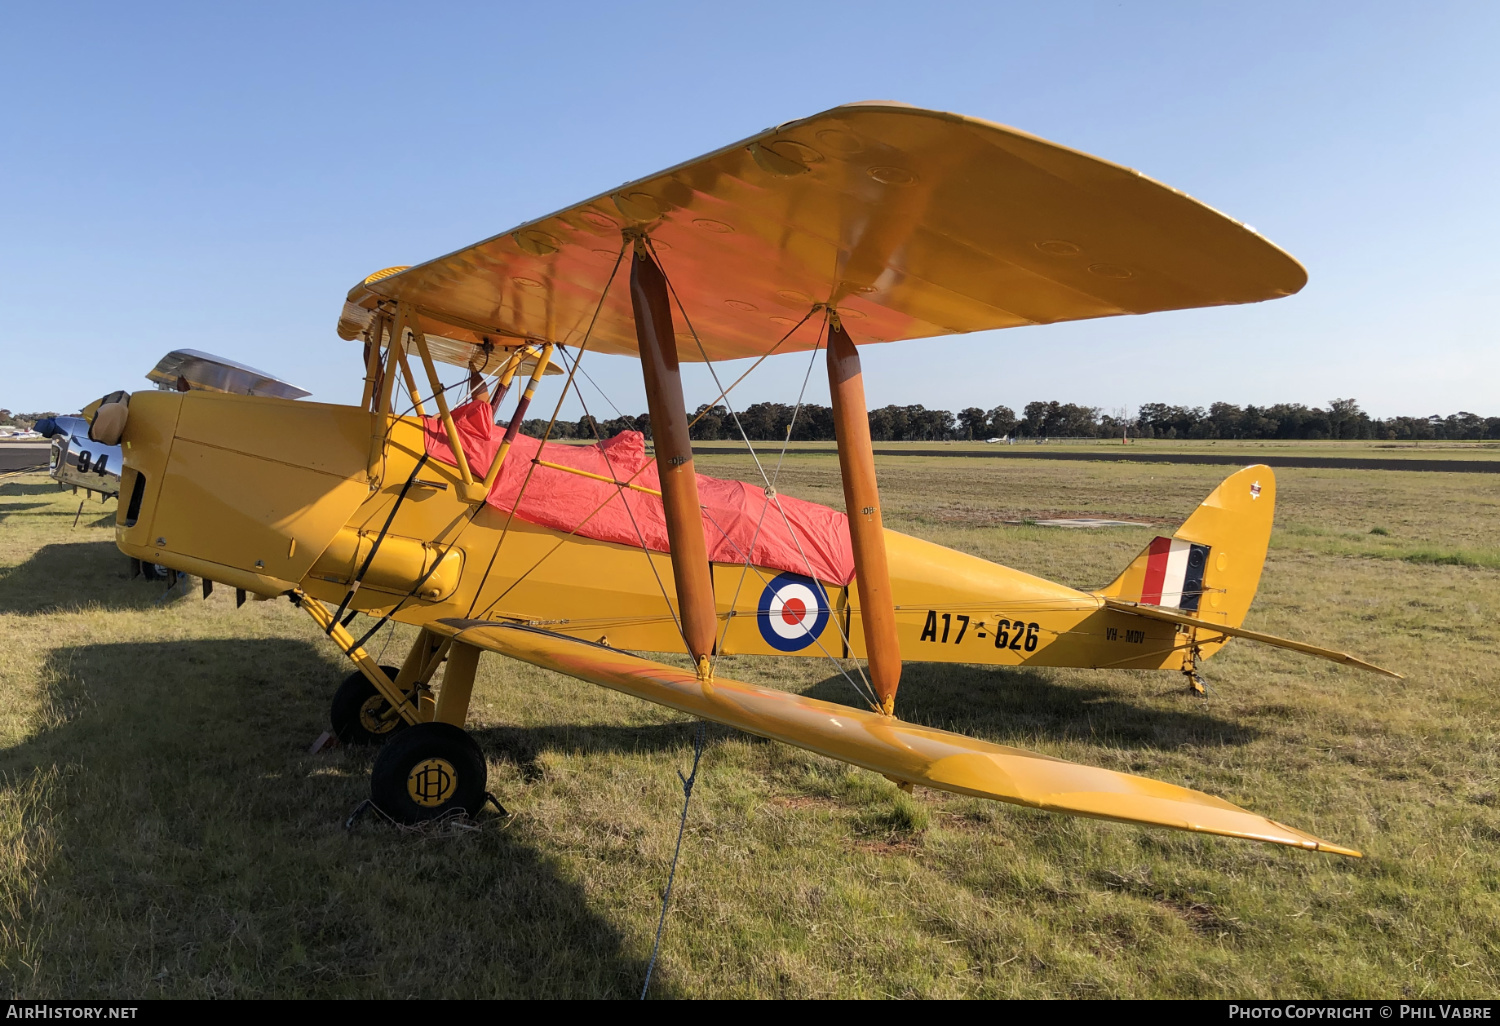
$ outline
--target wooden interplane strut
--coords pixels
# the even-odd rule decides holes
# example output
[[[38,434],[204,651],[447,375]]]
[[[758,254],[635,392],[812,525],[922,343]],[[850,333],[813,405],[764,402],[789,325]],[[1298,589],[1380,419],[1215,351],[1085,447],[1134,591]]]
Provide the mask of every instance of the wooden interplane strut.
[[[840,467],[858,589],[860,619],[865,639],[871,682],[885,714],[892,714],[901,674],[901,659],[870,432],[858,352],[835,312],[830,314],[828,335],[827,364]]]
[[[668,535],[682,632],[688,650],[701,675],[708,675],[717,622],[706,540],[704,535],[667,284],[663,273],[641,241],[637,241],[632,261],[630,289]]]

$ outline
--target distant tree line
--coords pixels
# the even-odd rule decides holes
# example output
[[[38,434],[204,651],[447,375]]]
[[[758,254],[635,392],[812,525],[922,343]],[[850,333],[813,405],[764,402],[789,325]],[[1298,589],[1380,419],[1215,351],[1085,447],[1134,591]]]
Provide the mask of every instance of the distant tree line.
[[[45,418],[58,416],[56,412],[14,413],[7,409],[0,409],[0,426],[30,429],[37,421]]]
[[[1445,416],[1370,418],[1353,399],[1333,399],[1326,409],[1293,403],[1259,407],[1214,402],[1207,409],[1147,402],[1131,417],[1105,413],[1100,408],[1053,401],[1028,402],[1019,416],[1006,405],[984,410],[974,406],[958,411],[930,410],[920,405],[882,407],[869,412],[871,435],[875,441],[941,441],[1001,438],[1117,437],[1182,439],[1423,440],[1500,440],[1500,419],[1462,411]],[[738,412],[739,420],[751,441],[780,441],[788,437],[795,441],[826,441],[835,438],[831,408],[810,403],[797,410],[785,403],[756,403]],[[739,439],[734,420],[725,406],[699,406],[691,437],[703,441]],[[651,437],[648,414],[595,422],[598,436],[605,439],[624,430],[638,430]],[[585,418],[556,424],[551,436],[560,439],[594,439],[595,427]],[[30,427],[38,420],[56,413],[16,413],[0,408],[0,426]],[[548,424],[543,418],[524,421],[523,432],[539,438]]]
[[[1385,440],[1395,441],[1500,439],[1500,418],[1461,412],[1447,416],[1370,418],[1353,399],[1334,399],[1326,409],[1293,403],[1261,407],[1215,403],[1206,408],[1144,403],[1134,417],[1106,414],[1100,408],[1053,401],[1028,402],[1019,416],[1006,405],[987,410],[973,407],[958,411],[930,410],[920,405],[883,407],[869,411],[871,435],[875,441],[939,441],[1002,438],[1113,438],[1220,439]],[[738,412],[739,423],[752,441],[821,441],[835,438],[831,408],[810,404],[796,410],[788,404],[756,403]],[[622,430],[638,430],[651,437],[648,414],[593,422],[588,418],[554,425],[553,439],[590,439],[610,437]],[[699,406],[691,435],[699,441],[732,440],[741,436],[726,406]],[[543,418],[524,421],[523,432],[539,438],[548,426]]]

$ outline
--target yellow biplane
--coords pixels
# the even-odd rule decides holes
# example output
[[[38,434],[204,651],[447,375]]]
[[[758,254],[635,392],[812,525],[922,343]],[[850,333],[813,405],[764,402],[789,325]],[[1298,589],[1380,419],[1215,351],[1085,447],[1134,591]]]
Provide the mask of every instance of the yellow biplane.
[[[262,596],[289,595],[358,666],[334,698],[333,726],[346,742],[384,743],[372,771],[372,800],[407,822],[481,806],[486,762],[464,727],[479,654],[491,651],[870,769],[897,781],[1061,812],[1357,854],[1213,797],[1175,785],[1067,762],[904,721],[894,714],[903,661],[1170,669],[1188,674],[1235,636],[1379,670],[1350,656],[1242,629],[1266,553],[1276,493],[1271,469],[1257,465],[1228,477],[1173,536],[1157,538],[1108,588],[1084,593],[883,528],[857,346],[1048,322],[1267,300],[1298,292],[1306,274],[1293,259],[1247,227],[1135,171],[981,120],[881,102],[849,105],[781,126],[426,263],[374,273],[350,290],[337,327],[342,339],[363,342],[364,393],[358,407],[202,391],[137,393],[87,410],[98,441],[122,440],[125,468],[116,538],[126,554]],[[696,475],[678,361],[719,361],[800,353],[827,366],[847,514],[779,494],[769,473],[755,485]],[[589,353],[629,354],[642,364],[654,453],[631,431],[583,447],[539,440],[518,431],[544,374],[566,374],[565,397]],[[714,671],[723,654],[831,657],[866,699],[861,709],[728,679]],[[390,618],[422,628],[401,666],[378,666],[363,645]],[[639,652],[685,653],[687,669],[642,657]],[[362,638],[349,631],[357,613],[378,619]],[[442,384],[440,363],[468,372],[455,386]],[[499,410],[512,391],[520,394],[507,421]]]

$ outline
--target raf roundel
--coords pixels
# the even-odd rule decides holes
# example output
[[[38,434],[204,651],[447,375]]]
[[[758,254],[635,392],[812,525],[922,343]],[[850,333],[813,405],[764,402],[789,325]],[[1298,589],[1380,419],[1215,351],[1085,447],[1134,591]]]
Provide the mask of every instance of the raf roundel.
[[[787,571],[772,579],[765,587],[759,600],[757,621],[762,638],[774,649],[785,652],[799,651],[813,644],[826,627],[830,613],[829,601],[821,585],[812,578]]]

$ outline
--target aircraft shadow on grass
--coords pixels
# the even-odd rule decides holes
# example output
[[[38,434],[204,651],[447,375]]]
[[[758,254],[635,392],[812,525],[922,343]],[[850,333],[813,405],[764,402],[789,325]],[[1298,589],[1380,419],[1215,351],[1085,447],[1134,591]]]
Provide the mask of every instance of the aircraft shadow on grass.
[[[469,728],[488,756],[514,763],[528,782],[540,779],[544,773],[538,760],[545,752],[641,752],[682,751],[685,745],[691,747],[694,727],[689,722],[650,725],[574,724],[555,724],[520,727],[497,725]],[[737,730],[717,724],[709,724],[708,739],[710,743],[717,739],[737,735]]]
[[[24,502],[22,503],[10,503],[0,506],[0,520],[18,513],[50,506],[52,503],[42,502]]]
[[[1180,709],[1163,709],[1135,703],[1104,686],[1069,684],[1051,678],[1049,671],[946,664],[907,664],[897,711],[911,722],[962,732],[998,743],[1024,747],[1040,738],[1162,749],[1248,744],[1259,732],[1200,711],[1197,699],[1182,694]],[[600,724],[553,724],[524,727],[501,725],[470,728],[488,755],[514,763],[528,781],[543,775],[538,759],[543,752],[635,752],[681,751],[691,740],[691,725],[680,723],[639,726]],[[842,675],[835,674],[802,691],[807,696],[839,704],[861,706],[856,692]],[[709,723],[709,741],[738,734],[734,729]],[[1162,674],[1164,688],[1176,688],[1176,676]]]
[[[45,929],[40,959],[57,965],[90,960],[103,980],[125,979],[144,950],[158,951],[162,995],[201,996],[207,981],[244,976],[235,966],[244,937],[295,937],[305,950],[302,961],[263,975],[261,996],[398,996],[378,969],[399,967],[407,995],[634,997],[645,975],[644,961],[624,951],[621,931],[593,910],[580,886],[561,878],[521,823],[506,828],[487,810],[480,831],[407,835],[369,815],[346,835],[342,823],[367,795],[371,749],[345,748],[309,756],[307,742],[326,726],[328,700],[342,673],[320,649],[305,641],[221,639],[87,645],[54,650],[44,673],[60,723],[0,753],[0,779],[13,782],[55,767],[70,767],[53,785],[61,791],[36,810],[70,865],[40,881],[50,907],[89,908],[114,931],[105,938]],[[545,732],[521,743],[534,749],[557,741]],[[671,982],[657,976],[652,995],[672,996]],[[46,913],[39,906],[27,912],[41,931]],[[364,964],[349,965],[350,949],[367,952]],[[263,956],[274,964],[287,953],[267,950]],[[341,963],[354,979],[330,971]],[[173,924],[164,943],[160,924]]]
[[[1122,693],[1105,680],[1097,684],[1090,680],[1111,671],[1030,669],[959,664],[906,663],[896,708],[902,719],[1024,748],[1036,738],[1162,749],[1247,744],[1259,734],[1253,729],[1203,712],[1201,700],[1188,696],[1177,674],[1161,673],[1153,677],[1162,686],[1154,691],[1181,691],[1171,699],[1176,708],[1158,708]],[[852,686],[842,675],[833,675],[804,691],[807,696],[844,704],[858,704]]]
[[[164,585],[151,585],[139,579],[131,580],[128,560],[111,541],[100,540],[44,545],[26,562],[0,570],[0,613],[35,615],[86,605],[109,610],[149,608],[163,597]],[[186,594],[188,590],[179,585],[179,594]]]
[[[367,795],[371,750],[345,749],[310,757],[305,746],[326,724],[328,700],[346,669],[312,643],[286,639],[207,639],[86,645],[56,648],[42,673],[58,723],[0,753],[0,779],[13,782],[66,765],[51,801],[35,808],[70,865],[40,882],[50,901],[99,910],[113,932],[96,938],[47,928],[41,906],[25,910],[45,965],[90,961],[107,980],[134,978],[126,964],[144,950],[160,951],[161,994],[196,995],[202,981],[231,975],[237,924],[250,923],[263,935],[299,934],[308,966],[278,971],[263,993],[383,996],[381,972],[350,979],[328,973],[352,943],[421,982],[414,990],[434,995],[633,996],[646,970],[614,924],[593,910],[580,886],[563,879],[523,825],[501,830],[490,812],[480,832],[450,837],[410,836],[370,818],[346,836],[341,823]],[[1024,747],[1039,737],[1157,748],[1246,743],[1255,733],[1204,713],[1185,695],[1177,708],[1155,708],[1085,680],[1086,672],[909,664],[898,703],[904,718]],[[32,614],[88,603],[111,609],[150,607],[163,588],[126,580],[127,569],[113,543],[102,541],[43,546],[31,560],[0,575],[0,611]],[[514,762],[532,780],[543,751],[681,751],[693,727],[680,723],[645,726],[569,724],[482,727],[474,732],[488,754]],[[836,673],[806,690],[812,696],[849,705],[854,693]],[[484,955],[455,960],[451,952],[484,943]],[[154,923],[175,923],[172,943],[164,944]],[[6,969],[0,966],[0,986],[18,992]],[[347,899],[374,887],[380,901]],[[653,993],[670,995],[670,980],[658,978]],[[1161,674],[1162,691],[1177,686],[1176,675]]]
[[[0,485],[0,497],[6,497],[43,494],[56,495],[62,490],[55,482],[49,481],[45,483],[21,482],[8,482]]]

